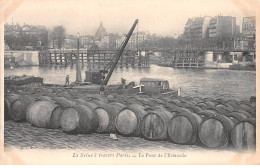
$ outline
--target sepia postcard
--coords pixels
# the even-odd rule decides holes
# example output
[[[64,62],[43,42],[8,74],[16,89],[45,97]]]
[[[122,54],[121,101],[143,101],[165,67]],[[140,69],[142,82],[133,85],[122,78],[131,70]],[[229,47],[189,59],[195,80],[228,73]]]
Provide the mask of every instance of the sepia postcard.
[[[258,101],[257,97],[259,82],[258,76],[259,34],[260,0],[254,0],[160,0],[0,0],[0,13],[1,96],[0,135],[0,165],[207,165],[260,165]]]

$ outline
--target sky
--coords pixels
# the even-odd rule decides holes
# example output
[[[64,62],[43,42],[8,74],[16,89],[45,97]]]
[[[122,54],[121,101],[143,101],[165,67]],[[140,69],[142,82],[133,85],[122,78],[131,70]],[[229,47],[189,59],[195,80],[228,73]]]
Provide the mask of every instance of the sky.
[[[66,28],[66,33],[75,35],[78,33],[81,35],[94,35],[101,21],[108,32],[111,33],[126,34],[130,29],[136,18],[139,18],[138,31],[146,31],[160,35],[167,36],[176,36],[182,33],[186,22],[188,18],[203,16],[217,16],[215,15],[232,16],[237,17],[237,24],[241,24],[243,16],[251,16],[255,15],[249,4],[244,0],[25,0],[18,7],[7,15],[5,22],[10,24],[13,18],[14,23],[24,24],[41,25],[50,29],[55,26],[62,25]]]

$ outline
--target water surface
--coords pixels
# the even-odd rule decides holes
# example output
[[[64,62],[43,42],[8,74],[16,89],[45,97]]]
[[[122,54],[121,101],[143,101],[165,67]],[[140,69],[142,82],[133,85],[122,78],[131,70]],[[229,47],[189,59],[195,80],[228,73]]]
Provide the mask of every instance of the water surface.
[[[169,67],[162,67],[152,64],[150,68],[128,68],[124,67],[115,69],[109,82],[109,84],[117,84],[121,82],[121,78],[125,78],[127,83],[133,81],[139,84],[139,82],[142,77],[157,78],[168,80],[171,88],[179,89],[181,87],[183,97],[184,96],[198,96],[202,97],[223,98],[232,98],[240,100],[243,99],[248,99],[256,94],[256,71],[235,71],[227,69],[176,69]],[[36,76],[43,77],[45,83],[64,84],[65,82],[66,75],[70,75],[70,81],[75,81],[76,75],[75,66],[63,67],[59,66],[47,67],[42,67],[34,66],[32,67],[17,67],[12,70],[8,69],[5,69],[5,76],[16,75],[32,75]],[[87,70],[86,66],[82,68],[82,79],[86,78],[85,77],[85,70]]]

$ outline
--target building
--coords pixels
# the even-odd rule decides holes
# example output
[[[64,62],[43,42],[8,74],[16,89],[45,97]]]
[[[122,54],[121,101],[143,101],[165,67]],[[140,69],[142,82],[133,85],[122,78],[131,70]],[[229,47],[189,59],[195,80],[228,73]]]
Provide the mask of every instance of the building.
[[[100,48],[104,49],[108,49],[109,48],[109,44],[110,40],[109,39],[109,35],[103,35],[101,38],[99,45]]]
[[[96,45],[100,48],[105,49],[109,48],[109,36],[104,27],[102,22],[100,22],[100,25],[97,30],[94,37],[94,41],[95,45]]]
[[[79,38],[80,42],[80,47],[83,48],[88,48],[86,49],[90,48],[90,46],[94,43],[93,38],[94,40],[93,36],[80,36],[80,40]]]
[[[234,38],[234,49],[241,50],[247,50],[245,51],[251,50],[255,50],[256,46],[256,41],[255,37],[256,31],[256,22],[255,17],[245,17],[243,18],[242,29],[242,34]]]
[[[191,29],[192,19],[188,19],[188,21],[186,23],[184,30],[183,37],[185,37],[187,39],[191,39]]]
[[[239,34],[239,29],[240,29],[238,25],[236,25],[236,18],[231,16],[215,16],[217,17],[213,17],[210,21],[208,31],[208,35],[209,39],[215,39],[222,40],[227,38],[231,38],[238,34]]]
[[[211,17],[207,16],[203,17],[199,17],[187,19],[189,20],[186,23],[184,31],[184,38],[189,40],[204,39],[205,39],[207,34],[207,30],[209,26],[209,24]]]
[[[255,50],[256,46],[256,17],[254,16],[252,17],[245,17],[243,18],[242,29],[242,33],[244,37],[245,37],[248,44],[248,49]]]
[[[126,48],[130,49],[145,48],[146,41],[150,38],[147,37],[149,37],[149,33],[147,32],[139,32],[137,33],[133,33],[130,38],[126,47]],[[125,40],[126,36],[121,36],[121,38],[117,39],[116,42],[116,48],[119,48],[123,42]]]
[[[73,35],[66,35],[64,40],[62,42],[61,49],[76,49],[77,45],[77,37]],[[58,40],[59,39],[53,39],[55,40],[51,40],[49,43],[49,48],[54,49],[59,49]]]
[[[205,39],[206,37],[207,30],[209,26],[210,18],[211,17],[206,16],[205,17],[201,17],[195,18],[193,19],[190,27],[191,35],[191,39]]]
[[[45,27],[41,26],[36,26],[25,24],[22,25],[22,26],[17,23],[18,24],[10,24],[6,23],[4,26],[5,42],[12,50],[22,50],[26,49],[31,50],[36,50],[44,48],[42,47],[47,47],[48,43],[48,31]]]
[[[100,39],[101,41],[102,36],[106,35],[107,34],[106,30],[103,25],[103,22],[100,22],[100,25],[97,30],[95,34],[95,37]]]
[[[4,29],[5,27],[5,35],[13,35],[17,36],[22,34],[27,35],[38,35],[42,34],[42,33],[47,31],[47,29],[45,27],[41,26],[37,26],[29,25],[24,23],[23,27],[22,25],[21,27],[18,23],[14,25],[15,24],[7,24],[9,23],[5,24]]]
[[[243,19],[242,28],[242,32],[244,36],[249,37],[255,38],[256,30],[256,20],[255,16],[253,17],[244,17]]]

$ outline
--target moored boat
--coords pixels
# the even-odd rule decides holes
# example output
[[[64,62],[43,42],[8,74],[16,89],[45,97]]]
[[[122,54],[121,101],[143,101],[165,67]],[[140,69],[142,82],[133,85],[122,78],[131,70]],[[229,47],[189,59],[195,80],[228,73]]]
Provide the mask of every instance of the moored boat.
[[[255,63],[249,63],[245,64],[244,65],[242,64],[233,64],[229,66],[229,69],[232,70],[241,70],[252,71],[256,71],[256,67]]]

